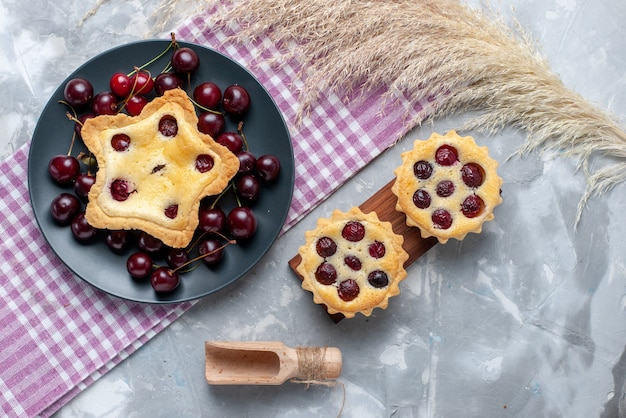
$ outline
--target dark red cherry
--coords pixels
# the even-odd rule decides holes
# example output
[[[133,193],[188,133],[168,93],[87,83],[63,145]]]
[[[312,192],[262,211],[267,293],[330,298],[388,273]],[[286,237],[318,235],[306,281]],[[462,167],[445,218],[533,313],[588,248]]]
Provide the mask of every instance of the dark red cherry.
[[[202,112],[198,117],[198,122],[197,126],[199,131],[205,134],[209,135],[214,138],[218,136],[225,128],[225,120],[224,115],[220,113],[208,112]]]
[[[227,217],[227,226],[230,233],[235,239],[240,239],[245,240],[251,238],[256,233],[257,227],[257,221],[253,211],[249,208],[241,206],[233,208],[229,213]]]
[[[387,274],[380,270],[376,270],[368,273],[368,283],[376,288],[382,288],[386,287],[389,283],[389,279]]]
[[[114,134],[111,140],[111,145],[114,150],[120,152],[126,151],[129,147],[131,142],[131,138],[126,134],[120,133],[116,134]]]
[[[143,109],[149,102],[147,98],[144,95],[136,94],[128,98],[125,107],[126,112],[131,116],[136,116],[140,114]]]
[[[349,241],[353,242],[357,242],[363,239],[365,234],[365,228],[363,224],[357,221],[348,221],[342,230],[342,234],[343,238]]]
[[[60,185],[63,186],[67,185],[73,182],[80,172],[80,165],[77,158],[67,155],[56,155],[49,161],[48,170],[50,175],[55,182]]]
[[[111,76],[109,83],[110,90],[118,97],[122,99],[127,97],[131,92],[132,85],[131,87],[130,77],[123,73],[119,72]]]
[[[337,245],[334,240],[328,237],[321,237],[316,243],[316,251],[319,256],[324,258],[332,256],[337,251]]]
[[[417,208],[424,209],[429,207],[431,203],[431,197],[429,193],[425,190],[423,189],[418,189],[414,194],[412,199],[414,204]]]
[[[279,159],[274,155],[266,154],[257,158],[256,163],[256,172],[259,177],[264,181],[268,183],[274,182],[278,179],[280,172],[281,165]]]
[[[177,217],[178,213],[178,204],[172,204],[165,208],[164,213],[165,216],[170,219],[174,219]]]
[[[213,157],[207,154],[200,154],[196,159],[195,163],[195,167],[200,173],[204,173],[209,171],[213,168],[214,164],[214,160]]]
[[[137,243],[138,247],[143,251],[150,254],[154,254],[158,253],[166,247],[161,240],[143,231],[141,231],[138,238]]]
[[[436,187],[436,192],[438,196],[443,197],[447,197],[451,196],[454,192],[455,188],[455,186],[453,182],[449,180],[444,180],[440,182],[439,182]]]
[[[159,267],[151,273],[150,278],[151,285],[156,292],[161,293],[168,293],[174,291],[178,287],[180,283],[180,279],[179,274],[168,267]]]
[[[251,204],[255,203],[259,199],[261,192],[261,186],[259,181],[255,175],[248,174],[237,177],[235,181],[235,189],[238,196],[245,204]]]
[[[360,289],[357,282],[352,279],[348,279],[339,283],[338,290],[338,294],[340,298],[344,301],[350,301],[354,299],[359,295]]]
[[[453,220],[451,214],[447,210],[443,209],[438,209],[433,212],[431,218],[435,228],[442,229],[448,229],[451,227]]]
[[[216,138],[216,142],[224,146],[229,149],[232,153],[237,155],[242,151],[244,144],[243,137],[242,139],[241,135],[235,132],[228,131],[221,134]]]
[[[251,102],[250,97],[246,89],[239,85],[236,84],[229,86],[224,90],[222,102],[225,111],[230,115],[238,117],[242,116],[248,112],[250,107]]]
[[[94,91],[91,82],[84,78],[79,77],[71,79],[67,82],[64,88],[64,98],[67,103],[75,109],[79,109],[87,106],[92,99]]]
[[[74,191],[79,197],[86,198],[88,197],[88,194],[96,179],[94,175],[87,173],[79,173],[75,180],[74,185]]]
[[[154,81],[151,76],[149,72],[145,71],[138,71],[130,77],[131,93],[133,95],[144,95],[148,94],[153,90],[154,86]]]
[[[167,137],[173,137],[177,135],[178,131],[178,126],[177,121],[175,117],[170,115],[164,115],[159,121],[158,127],[158,131],[163,135]]]
[[[485,205],[483,200],[479,196],[475,195],[470,195],[462,202],[461,206],[461,210],[464,215],[469,218],[473,218],[481,214]]]
[[[458,161],[458,153],[455,147],[445,144],[436,149],[435,159],[438,164],[444,166],[450,166],[454,164]]]
[[[316,270],[315,275],[316,280],[321,284],[326,285],[330,285],[336,282],[337,277],[337,273],[335,268],[330,263],[324,262],[318,266]]]
[[[193,94],[193,98],[196,103],[205,108],[210,109],[217,109],[220,103],[222,98],[222,94],[221,90],[218,85],[213,82],[204,82],[195,87]]]
[[[125,201],[129,198],[131,194],[135,192],[134,188],[128,181],[121,179],[116,179],[111,183],[110,190],[112,198],[117,201]]]
[[[82,138],[81,131],[82,131],[82,127],[86,121],[87,119],[94,118],[96,115],[92,113],[87,113],[80,115],[77,122],[75,122],[75,127],[74,125],[75,132],[78,137],[78,138]]]
[[[174,71],[180,74],[184,74],[191,73],[197,70],[200,63],[199,58],[195,52],[191,48],[183,47],[176,50],[173,54],[171,60],[171,64]]]
[[[118,107],[118,98],[111,92],[101,92],[94,97],[92,101],[92,110],[95,115],[113,115],[117,113]]]
[[[247,151],[242,151],[237,156],[239,160],[240,164],[238,172],[240,174],[248,174],[253,172],[255,168],[256,164],[256,157],[251,153]]]
[[[135,279],[143,279],[149,277],[153,270],[153,262],[151,257],[149,254],[142,252],[135,252],[128,257],[126,265],[128,273]]]
[[[62,193],[54,198],[50,205],[51,213],[54,220],[61,225],[68,225],[81,210],[81,204],[78,198],[74,195],[70,193]]]
[[[362,264],[359,258],[355,256],[349,255],[344,258],[344,263],[351,269],[355,271],[359,271],[361,269],[362,265]]]
[[[173,269],[181,267],[189,262],[189,255],[188,251],[183,248],[171,248],[168,252],[166,259],[167,264]]]
[[[431,163],[423,160],[420,160],[413,165],[414,174],[418,179],[425,180],[431,177],[433,171],[433,167]]]
[[[73,236],[80,242],[87,242],[94,238],[97,234],[97,230],[89,224],[85,216],[85,212],[81,211],[72,219],[71,224],[71,228]]]
[[[224,256],[224,249],[222,243],[218,240],[213,238],[209,238],[201,241],[198,246],[198,250],[200,255],[205,256],[201,259],[205,262],[204,263],[210,266],[214,265],[221,261]]]
[[[464,165],[461,169],[462,179],[465,184],[469,187],[474,188],[481,186],[483,182],[484,178],[484,172],[481,166],[475,163],[469,163]]]
[[[118,253],[122,253],[130,246],[129,231],[125,230],[113,230],[108,232],[106,238],[106,244],[113,252]]]
[[[199,227],[202,231],[207,232],[222,232],[225,230],[226,222],[226,215],[222,209],[217,207],[213,208],[209,208],[201,209],[199,213]]]
[[[374,258],[377,259],[384,257],[386,250],[385,246],[382,242],[378,241],[376,241],[369,245],[368,250],[369,255]]]
[[[171,90],[178,88],[183,88],[184,83],[180,77],[176,74],[167,72],[168,73],[162,73],[156,76],[154,80],[154,89],[157,96],[162,96],[166,91]]]

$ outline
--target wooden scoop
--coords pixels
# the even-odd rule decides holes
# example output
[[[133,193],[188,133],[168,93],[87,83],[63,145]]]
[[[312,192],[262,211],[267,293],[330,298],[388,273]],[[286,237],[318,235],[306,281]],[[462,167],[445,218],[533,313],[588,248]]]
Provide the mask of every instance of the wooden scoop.
[[[342,357],[339,349],[332,347],[305,347],[291,348],[280,342],[260,342],[208,341],[205,344],[206,368],[205,372],[207,383],[215,385],[279,385],[290,379],[296,379],[309,382],[322,381],[336,378],[340,375],[342,366]]]

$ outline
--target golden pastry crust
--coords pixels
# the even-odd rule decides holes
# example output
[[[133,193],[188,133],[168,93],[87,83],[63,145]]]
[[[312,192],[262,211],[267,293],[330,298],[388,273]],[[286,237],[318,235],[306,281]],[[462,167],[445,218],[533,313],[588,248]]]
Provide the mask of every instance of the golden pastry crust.
[[[195,109],[186,93],[180,89],[174,89],[148,103],[139,116],[132,117],[125,114],[99,116],[86,121],[81,132],[84,142],[97,161],[98,169],[95,183],[89,192],[86,218],[93,227],[105,229],[138,229],[150,234],[172,247],[184,247],[191,241],[198,224],[198,213],[200,201],[203,197],[220,193],[239,169],[239,159],[225,147],[217,143],[209,136],[198,131]],[[177,127],[176,134],[166,136],[159,131],[160,121],[169,119],[171,124],[172,116]],[[126,150],[116,150],[113,146],[113,138],[120,134],[128,135],[130,142]],[[126,199],[114,198],[111,188],[118,188],[121,182],[128,192]]]
[[[346,318],[354,317],[357,312],[369,317],[375,308],[387,309],[388,299],[400,293],[399,284],[407,275],[404,265],[409,256],[403,248],[404,237],[394,233],[389,222],[382,222],[374,212],[365,214],[356,206],[345,213],[336,209],[330,218],[318,220],[316,228],[305,233],[306,243],[298,249],[302,259],[296,270],[303,279],[302,287],[312,293],[315,303],[325,305],[330,314],[342,313]],[[350,241],[341,235],[347,224],[354,226],[353,221],[362,225],[364,234],[361,239]],[[355,282],[358,287],[355,298],[348,300],[340,296],[349,282],[353,291]],[[330,238],[336,247],[329,250],[318,250],[318,241]],[[317,273],[320,268],[327,272],[328,265],[336,273],[335,280],[327,274],[318,279]],[[358,261],[352,259],[350,263],[346,262],[346,257],[355,257]]]
[[[502,180],[497,173],[498,162],[489,157],[487,147],[477,145],[471,136],[461,137],[453,130],[444,135],[433,133],[428,140],[416,140],[413,149],[402,154],[402,165],[395,169],[396,180],[391,191],[399,198],[395,209],[405,214],[407,225],[418,227],[423,238],[434,236],[442,243],[446,243],[451,238],[462,240],[469,232],[480,233],[484,222],[494,218],[493,209],[503,201],[500,194]],[[457,151],[458,160],[451,165],[441,165],[436,162],[436,152],[443,146],[451,146]],[[478,184],[469,185],[465,183],[462,173],[466,164],[474,164],[478,166],[482,181]],[[414,165],[421,161],[429,163],[433,172],[428,178],[420,179],[415,172]],[[427,193],[431,203],[422,209],[414,204],[414,194],[419,191]],[[432,218],[436,212],[440,214],[450,213],[451,224],[447,229],[445,223],[438,223]],[[448,196],[443,192],[437,192],[441,182],[453,182],[454,191]],[[421,201],[425,201],[423,193]]]

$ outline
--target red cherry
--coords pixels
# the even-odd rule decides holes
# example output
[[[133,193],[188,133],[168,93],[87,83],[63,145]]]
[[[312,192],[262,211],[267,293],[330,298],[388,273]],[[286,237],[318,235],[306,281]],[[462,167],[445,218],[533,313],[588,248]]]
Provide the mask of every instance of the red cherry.
[[[228,229],[233,237],[236,239],[240,239],[245,240],[251,238],[256,233],[257,227],[257,221],[253,211],[249,208],[241,206],[243,207],[234,207],[229,213],[227,217],[227,223]]]
[[[163,293],[168,293],[173,291],[179,286],[180,282],[180,278],[177,272],[173,271],[168,267],[160,267],[155,269],[150,276],[150,281],[153,288],[156,292]]]
[[[48,170],[50,175],[56,183],[63,186],[67,185],[74,181],[80,172],[80,164],[76,158],[68,155],[56,155],[49,161]]]
[[[225,120],[224,115],[220,113],[208,112],[202,112],[198,117],[198,124],[197,126],[199,131],[205,134],[207,134],[214,138],[220,134],[223,130],[225,126]]]
[[[61,225],[68,225],[81,210],[81,205],[79,199],[74,195],[70,193],[62,193],[54,198],[50,206],[52,216],[55,221]]]
[[[145,95],[149,93],[153,90],[154,86],[154,81],[151,77],[149,72],[144,71],[138,71],[130,77],[131,94],[136,95]]]
[[[222,243],[216,239],[210,238],[204,240],[200,242],[198,248],[199,254],[204,256],[203,259],[204,263],[211,266],[216,264],[221,261],[224,255],[224,249]]]
[[[117,113],[118,98],[114,94],[110,92],[101,92],[96,95],[93,99],[92,104],[92,110],[94,114],[99,115],[113,115]]]
[[[136,116],[140,114],[144,107],[148,104],[148,100],[145,96],[141,95],[132,95],[127,101],[125,107],[127,113],[131,116]]]
[[[130,255],[127,260],[127,270],[131,276],[136,279],[143,279],[148,277],[152,273],[153,267],[153,262],[151,257],[147,253],[141,252],[137,252]]]
[[[112,92],[118,97],[122,99],[127,97],[131,92],[132,84],[131,86],[130,77],[124,73],[118,72],[113,75],[110,79],[109,86]]]
[[[85,216],[85,212],[83,211],[77,214],[73,219],[71,223],[71,228],[73,236],[80,242],[87,242],[94,238],[98,231],[90,225],[87,220]]]
[[[222,98],[222,94],[220,89],[215,83],[211,82],[205,82],[200,84],[194,89],[193,94],[194,101],[204,108],[211,109],[216,109],[219,105]]]

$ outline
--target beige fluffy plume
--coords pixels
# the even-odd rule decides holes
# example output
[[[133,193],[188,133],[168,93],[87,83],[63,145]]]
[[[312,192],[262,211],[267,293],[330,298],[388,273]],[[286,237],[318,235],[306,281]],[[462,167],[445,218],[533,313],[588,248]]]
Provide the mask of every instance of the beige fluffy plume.
[[[321,91],[331,91],[340,95],[355,89],[375,89],[385,85],[392,94],[402,94],[414,102],[429,96],[438,96],[438,105],[432,117],[479,110],[479,116],[470,120],[463,128],[492,133],[506,126],[524,129],[529,135],[519,152],[552,150],[577,159],[588,180],[577,214],[577,222],[589,197],[602,194],[626,178],[626,135],[610,116],[564,85],[520,26],[509,27],[494,12],[474,9],[453,0],[244,0],[235,1],[208,0],[208,5],[219,10],[212,18],[218,27],[237,25],[237,39],[243,43],[266,35],[284,47],[286,54],[299,58],[306,69],[306,82],[301,97],[303,107],[312,106]],[[589,161],[596,155],[607,157],[602,166],[592,169]],[[420,123],[418,115],[409,115],[405,122],[412,127]]]

